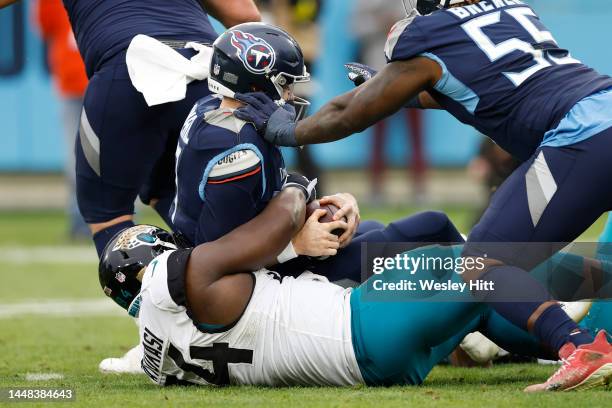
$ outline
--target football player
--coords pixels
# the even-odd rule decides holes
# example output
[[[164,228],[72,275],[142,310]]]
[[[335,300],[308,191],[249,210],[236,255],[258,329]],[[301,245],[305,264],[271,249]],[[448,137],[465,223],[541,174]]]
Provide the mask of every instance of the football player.
[[[260,20],[260,15],[252,0],[109,0],[64,0],[79,49],[84,60],[89,81],[85,95],[76,147],[77,200],[81,214],[90,226],[98,255],[117,231],[133,225],[134,202],[138,194],[144,203],[151,204],[168,224],[168,211],[174,197],[174,156],[181,127],[194,103],[209,92],[205,81],[195,81],[188,85],[185,98],[176,102],[149,107],[144,98],[132,85],[126,64],[126,50],[132,39],[139,34],[144,34],[162,41],[187,58],[192,57],[197,51],[185,47],[188,42],[211,43],[218,37],[208,18],[208,12],[229,27],[244,22]],[[104,360],[100,367],[104,371],[113,371],[112,360]]]
[[[568,389],[583,380],[592,363],[578,358],[580,349],[592,347],[593,337],[575,324],[544,288],[525,272],[548,256],[537,252],[529,242],[572,242],[602,214],[612,208],[612,196],[600,193],[609,191],[612,175],[608,153],[612,148],[612,78],[598,73],[574,58],[560,46],[532,9],[520,0],[410,0],[407,9],[408,15],[391,29],[385,51],[389,63],[381,72],[353,91],[335,98],[314,115],[297,123],[289,112],[277,109],[264,94],[236,95],[249,105],[236,111],[237,116],[253,122],[267,139],[277,144],[294,146],[338,140],[364,129],[405,106],[446,110],[462,122],[473,126],[517,158],[524,162],[496,192],[488,209],[470,235],[464,256],[488,256],[487,269],[465,273],[466,281],[485,278],[504,290],[489,293],[485,300],[500,314],[517,326],[535,333],[542,342],[557,350],[564,363],[561,369],[545,383],[530,387],[527,391]],[[530,301],[521,303],[497,301],[502,292],[529,296]],[[523,245],[495,245],[500,242],[515,242]]]
[[[238,92],[262,91],[285,109],[305,111],[309,102],[294,96],[295,84],[309,81],[310,77],[305,67],[303,55],[299,45],[291,35],[272,25],[260,23],[248,23],[233,27],[215,40],[210,67],[209,88],[216,95],[203,98],[195,104],[182,130],[177,151],[177,193],[170,212],[171,223],[175,232],[180,233],[191,246],[215,240],[250,220],[262,211],[287,178],[282,156],[278,148],[258,135],[253,125],[235,117],[234,110],[244,105],[233,97]],[[359,257],[352,253],[359,249],[363,238],[351,245],[352,239],[359,227],[359,236],[371,230],[383,230],[385,226],[375,223],[360,223],[358,204],[351,194],[338,194],[320,199],[320,205],[334,204],[339,208],[335,222],[322,224],[317,222],[323,211],[315,212],[306,229],[295,237],[279,260],[286,262],[299,255],[307,255],[311,257],[335,256],[342,247],[339,257],[323,262],[290,262],[282,267],[282,273],[290,273],[291,268],[297,268],[300,274],[307,266],[335,280],[349,279],[357,283],[361,282]],[[426,213],[418,217],[419,229],[437,242],[455,242],[460,236],[444,214]],[[419,236],[413,233],[415,224],[400,221],[392,227],[396,241],[419,240]],[[339,228],[345,232],[338,238],[329,232]],[[391,232],[387,231],[384,236],[376,234],[381,240],[390,241]],[[348,218],[346,224],[340,221],[344,217]],[[289,179],[301,176],[289,175]],[[373,233],[367,239],[374,239]]]
[[[208,18],[208,12],[228,27],[245,22],[261,20],[260,13],[252,0],[179,0],[171,2],[160,0],[64,0],[79,49],[84,60],[90,82],[86,92],[76,147],[77,165],[77,197],[80,210],[89,226],[99,255],[108,241],[119,231],[133,224],[134,201],[139,194],[144,202],[153,206],[168,224],[168,211],[174,196],[174,156],[179,132],[190,110],[198,99],[209,94],[206,82],[195,81],[188,85],[185,99],[149,108],[142,95],[132,85],[126,64],[126,51],[134,36],[142,34],[158,39],[186,57],[192,57],[196,51],[185,47],[188,42],[211,43],[218,37]],[[14,3],[18,0],[1,0],[0,8]]]
[[[263,91],[286,109],[304,110],[309,103],[294,96],[294,85],[309,80],[300,47],[290,35],[274,26],[261,23],[249,23],[235,26],[220,36],[214,43],[210,67],[209,88],[216,95],[203,98],[197,102],[184,124],[177,149],[176,194],[170,213],[170,224],[186,246],[192,246],[218,239],[259,214],[284,183],[302,179],[301,175],[287,174],[279,148],[261,138],[251,124],[236,118],[232,112],[243,103],[234,99],[235,92]],[[327,213],[322,210],[315,211],[306,224],[278,257],[278,263],[273,269],[284,274],[301,274],[304,269],[314,270],[346,285],[361,283],[361,259],[359,255],[361,243],[375,240],[392,241],[422,241],[414,232],[417,223],[419,230],[437,242],[451,242],[461,237],[445,215],[437,213],[423,213],[409,222],[402,220],[387,227],[371,222],[360,223],[357,202],[351,194],[336,194],[319,200],[322,205],[333,204],[338,207],[337,220],[330,223],[319,223],[317,219]],[[107,359],[100,366],[103,372],[140,372],[141,347],[135,347],[123,359]],[[338,237],[330,232],[338,229],[345,231]],[[358,228],[361,239],[351,242]],[[375,228],[378,232],[361,237],[365,233]]]
[[[261,212],[288,176],[280,150],[274,145],[264,140],[252,125],[235,117],[232,112],[243,104],[234,98],[236,92],[262,91],[291,111],[296,106],[304,110],[308,103],[292,94],[296,83],[309,81],[310,77],[306,69],[302,52],[296,41],[286,32],[269,24],[247,23],[233,27],[221,35],[214,43],[208,85],[214,95],[203,98],[197,102],[184,124],[177,149],[176,196],[170,211],[171,225],[192,245],[215,240],[248,221]],[[339,246],[338,239],[329,234],[321,243],[328,244],[329,253],[309,254],[313,256],[334,255]],[[348,209],[352,232],[356,227],[358,214],[356,205]],[[339,226],[337,222],[324,227],[331,231]],[[342,222],[341,229],[349,228]]]
[[[312,193],[307,184],[289,183],[281,191],[258,216],[218,240],[190,249],[177,249],[169,233],[153,226],[136,226],[121,232],[109,242],[101,262],[100,282],[105,293],[141,320],[140,334],[144,352],[141,368],[158,385],[187,384],[212,385],[323,385],[346,386],[364,383],[368,385],[421,384],[433,367],[459,344],[466,334],[478,328],[488,308],[476,302],[449,302],[445,294],[431,292],[429,302],[420,302],[407,291],[394,301],[368,298],[372,279],[353,291],[330,283],[326,278],[307,272],[298,277],[285,277],[264,268],[277,262],[277,256],[302,227],[305,216],[305,205]],[[591,349],[580,348],[575,356],[596,361],[575,389],[603,386],[612,375],[612,348],[601,331]],[[537,339],[524,332],[521,353],[543,355]],[[396,284],[410,274],[388,271],[373,278]],[[433,247],[423,250],[436,255],[461,256],[455,247]],[[450,272],[450,279],[460,280],[457,274]]]

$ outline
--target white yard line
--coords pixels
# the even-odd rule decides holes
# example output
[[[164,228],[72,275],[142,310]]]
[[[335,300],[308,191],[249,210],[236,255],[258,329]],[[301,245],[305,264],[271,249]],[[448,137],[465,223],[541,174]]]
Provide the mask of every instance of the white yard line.
[[[9,264],[96,264],[98,259],[93,245],[89,247],[59,246],[36,246],[32,247],[14,246],[0,246],[0,263]]]
[[[25,377],[26,381],[43,381],[56,380],[60,380],[64,378],[64,375],[59,373],[27,373]]]
[[[44,316],[67,317],[96,316],[127,316],[126,312],[109,299],[99,298],[101,299],[92,299],[74,300],[70,299],[46,300],[32,300],[24,302],[8,304],[0,304],[0,319],[4,319],[28,315],[39,315]]]

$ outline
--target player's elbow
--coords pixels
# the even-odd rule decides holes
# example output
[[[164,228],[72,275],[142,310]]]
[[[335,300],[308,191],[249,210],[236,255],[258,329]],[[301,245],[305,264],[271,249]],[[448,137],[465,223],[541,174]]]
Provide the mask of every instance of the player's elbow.
[[[294,233],[300,230],[304,223],[304,218],[305,206],[301,203],[297,204],[287,205],[285,209],[286,211],[286,216],[284,217],[285,223],[285,227]]]

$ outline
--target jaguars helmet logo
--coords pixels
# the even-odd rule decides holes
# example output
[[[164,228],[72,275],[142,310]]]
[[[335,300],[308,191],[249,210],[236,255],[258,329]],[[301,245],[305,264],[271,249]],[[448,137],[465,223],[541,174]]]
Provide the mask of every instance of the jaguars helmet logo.
[[[127,230],[120,235],[113,248],[113,251],[127,251],[143,245],[150,246],[160,245],[172,249],[176,249],[176,246],[165,242],[153,235],[154,231],[158,228],[152,226],[144,225],[138,225]]]
[[[270,71],[276,63],[276,54],[274,50],[266,41],[251,34],[243,32],[239,30],[233,30],[232,33],[231,43],[237,51],[237,55],[240,59],[247,70],[255,74],[262,74]]]

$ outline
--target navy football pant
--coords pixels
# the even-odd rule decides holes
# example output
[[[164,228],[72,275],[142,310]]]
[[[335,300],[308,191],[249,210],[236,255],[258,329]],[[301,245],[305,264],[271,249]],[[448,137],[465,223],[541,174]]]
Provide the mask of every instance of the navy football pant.
[[[612,168],[610,161],[612,150],[612,127],[589,139],[573,145],[561,147],[546,147],[538,149],[531,158],[517,169],[499,189],[493,197],[490,205],[477,226],[472,231],[463,254],[477,256],[487,254],[489,258],[500,260],[507,266],[492,267],[481,278],[495,282],[495,287],[504,288],[505,295],[515,293],[518,299],[527,299],[522,303],[509,302],[508,296],[504,300],[496,299],[500,292],[491,292],[484,300],[501,315],[519,327],[526,328],[528,319],[543,302],[550,299],[549,293],[526,272],[547,258],[566,243],[574,240],[605,212],[612,208]],[[540,332],[542,339],[556,348],[566,340],[560,334],[558,328],[550,327],[537,328],[546,321],[539,318],[534,327],[536,333]],[[550,325],[561,327],[561,317],[557,316],[558,322]],[[543,248],[540,242],[551,243],[548,248]],[[574,327],[570,322],[565,321],[567,328]],[[495,245],[500,242],[512,244]]]
[[[506,246],[479,244],[501,242],[526,243],[542,242],[551,243],[572,242],[604,213],[612,208],[612,165],[612,127],[600,134],[577,144],[563,147],[546,147],[538,149],[531,158],[517,169],[495,193],[488,208],[469,236],[467,250],[476,254],[483,253],[484,247],[500,257],[502,261],[528,269],[547,259],[547,253],[530,251],[528,245],[513,245],[510,249]],[[526,258],[525,250],[530,254]]]
[[[97,223],[109,221],[120,216],[133,214],[135,198],[139,195],[145,204],[154,198],[170,202],[175,190],[174,159],[178,137],[185,120],[197,100],[210,94],[207,82],[197,81],[188,85],[186,98],[181,101],[150,107],[146,103],[143,96],[132,86],[125,63],[125,53],[121,53],[107,62],[91,79],[86,92],[76,149],[77,196],[79,208],[86,222]],[[192,57],[194,50],[179,50],[186,57]],[[160,213],[167,218],[166,209],[161,208]]]

